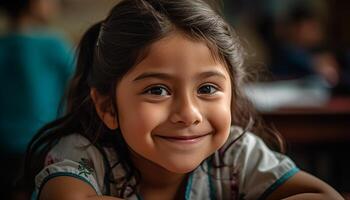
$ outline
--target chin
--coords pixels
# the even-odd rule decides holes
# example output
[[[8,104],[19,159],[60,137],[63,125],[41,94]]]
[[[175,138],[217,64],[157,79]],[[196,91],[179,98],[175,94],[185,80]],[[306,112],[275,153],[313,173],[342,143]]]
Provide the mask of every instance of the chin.
[[[178,174],[185,174],[190,172],[196,169],[200,164],[201,163],[190,163],[180,162],[178,163],[162,165],[164,166],[162,167],[169,171]]]

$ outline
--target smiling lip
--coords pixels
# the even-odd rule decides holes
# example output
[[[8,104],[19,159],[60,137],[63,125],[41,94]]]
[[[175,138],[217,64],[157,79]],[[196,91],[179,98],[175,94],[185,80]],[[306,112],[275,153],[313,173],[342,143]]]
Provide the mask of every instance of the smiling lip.
[[[159,137],[166,140],[171,142],[184,143],[195,143],[199,141],[205,137],[206,136],[210,134],[210,133],[206,134],[200,135],[182,136],[162,136],[158,135],[158,137]]]

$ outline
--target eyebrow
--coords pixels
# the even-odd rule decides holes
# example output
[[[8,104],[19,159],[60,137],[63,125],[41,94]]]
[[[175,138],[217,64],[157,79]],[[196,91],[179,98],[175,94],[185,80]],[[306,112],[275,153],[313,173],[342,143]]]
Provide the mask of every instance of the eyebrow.
[[[162,79],[166,80],[173,79],[173,75],[172,77],[170,74],[158,72],[145,72],[135,78],[133,81],[137,81],[149,78],[153,78]],[[225,75],[220,72],[215,70],[216,71],[207,71],[199,74],[196,78],[201,79],[208,78],[214,76],[216,76],[222,78],[226,80],[226,79]]]

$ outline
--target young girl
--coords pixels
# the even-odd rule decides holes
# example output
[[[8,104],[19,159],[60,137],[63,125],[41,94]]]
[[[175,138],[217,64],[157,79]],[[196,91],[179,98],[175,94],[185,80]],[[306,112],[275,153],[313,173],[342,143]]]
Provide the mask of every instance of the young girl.
[[[247,71],[243,64],[245,54],[236,35],[220,16],[205,3],[198,0],[124,0],[115,6],[105,20],[91,27],[83,37],[80,46],[76,73],[72,81],[68,96],[67,114],[62,118],[45,126],[33,140],[28,150],[26,170],[26,178],[31,181],[35,180],[33,199],[73,199],[143,199],[148,200],[189,199],[342,199],[338,193],[322,181],[297,169],[294,163],[287,157],[269,149],[259,137],[249,132],[248,129],[257,127],[252,122],[252,116],[239,90],[248,76]]]

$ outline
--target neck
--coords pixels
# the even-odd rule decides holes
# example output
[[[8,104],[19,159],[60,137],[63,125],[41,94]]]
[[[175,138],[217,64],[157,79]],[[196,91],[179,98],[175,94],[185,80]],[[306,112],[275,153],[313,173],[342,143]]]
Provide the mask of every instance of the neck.
[[[140,188],[140,192],[145,199],[153,199],[156,197],[153,195],[157,195],[158,200],[161,195],[163,199],[174,199],[178,195],[183,198],[183,194],[185,189],[186,181],[187,174],[179,174],[171,172],[160,166],[142,157],[134,152],[131,152],[132,156],[132,160],[137,167],[141,174]],[[164,196],[160,194],[163,192]]]
[[[22,15],[16,19],[13,20],[10,24],[10,28],[15,31],[20,32],[24,32],[28,30],[30,28],[34,27],[39,26],[39,24],[37,20],[33,17],[29,15],[24,14]]]

